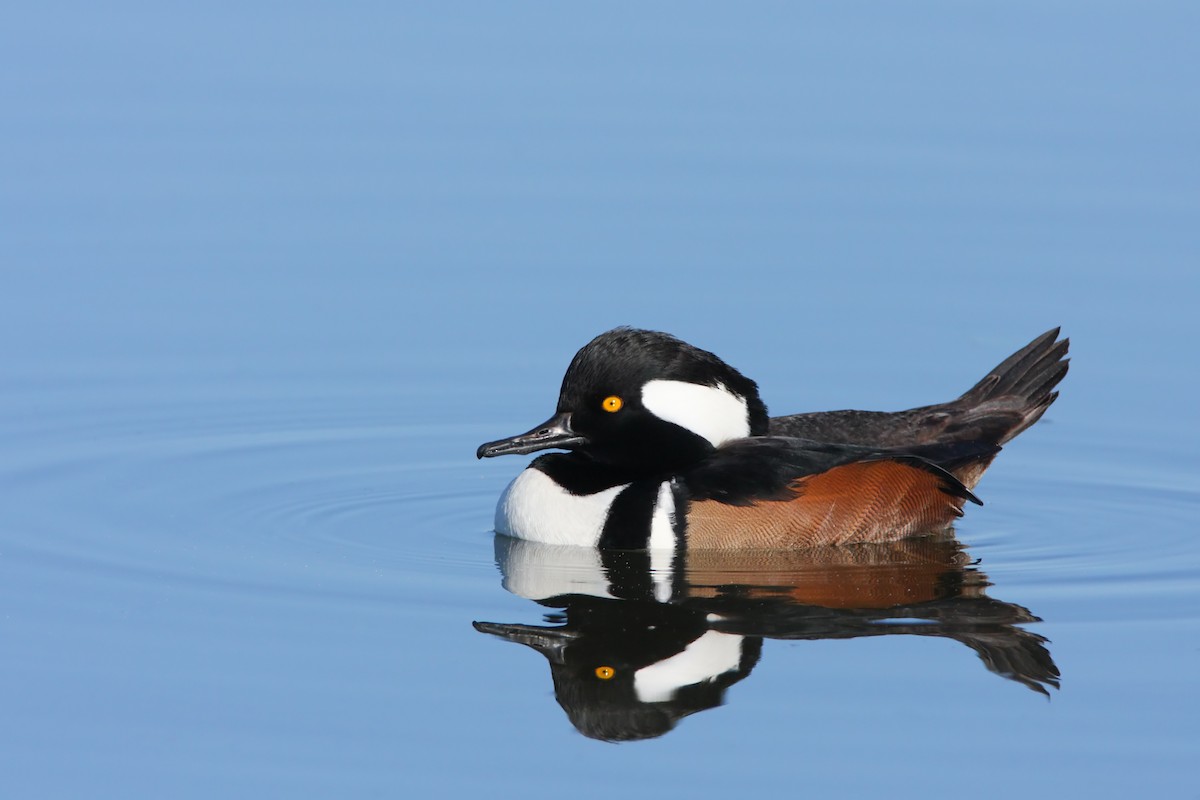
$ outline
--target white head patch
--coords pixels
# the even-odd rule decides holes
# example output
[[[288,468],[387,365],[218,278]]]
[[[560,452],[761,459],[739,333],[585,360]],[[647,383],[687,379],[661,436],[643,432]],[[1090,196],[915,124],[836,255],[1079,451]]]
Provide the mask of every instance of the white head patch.
[[[710,386],[670,380],[651,380],[643,386],[641,399],[644,407],[659,418],[680,426],[706,439],[715,447],[731,440],[750,436],[749,408],[746,400],[721,384]]]
[[[681,688],[707,681],[714,681],[722,675],[737,669],[741,662],[744,637],[710,630],[691,643],[682,651],[662,661],[643,667],[635,672],[634,681],[635,692],[639,700],[645,703],[670,701]]]

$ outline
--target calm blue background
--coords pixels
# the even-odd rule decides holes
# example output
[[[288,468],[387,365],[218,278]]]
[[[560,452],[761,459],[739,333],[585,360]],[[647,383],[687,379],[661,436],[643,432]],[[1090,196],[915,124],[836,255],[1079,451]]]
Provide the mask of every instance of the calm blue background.
[[[0,770],[8,797],[366,796],[436,791],[451,796],[663,794],[692,781],[701,797],[750,788],[936,796],[1184,794],[1195,789],[1200,477],[1196,363],[1200,194],[1197,11],[1193,4],[606,4],[269,4],[43,3],[0,13],[0,709]],[[540,609],[501,590],[489,533],[494,499],[522,460],[474,461],[473,447],[546,418],[567,360],[592,335],[620,323],[665,329],[719,354],[757,380],[775,413],[836,407],[897,408],[951,398],[1031,336],[1060,323],[1072,338],[1073,368],[1050,415],[1000,457],[958,534],[985,563],[997,594],[1040,615],[1065,679],[1050,704],[986,673],[960,645],[895,638],[849,643],[768,644],[762,665],[717,708],[658,741],[610,747],[575,735],[552,699],[544,662],[471,631],[471,619],[540,620]]]

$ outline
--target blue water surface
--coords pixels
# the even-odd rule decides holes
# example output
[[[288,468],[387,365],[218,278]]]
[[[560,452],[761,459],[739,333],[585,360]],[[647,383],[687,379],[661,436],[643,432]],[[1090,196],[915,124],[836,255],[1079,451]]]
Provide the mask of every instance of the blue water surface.
[[[1193,796],[1200,735],[1195,676],[1200,675],[1200,416],[1197,412],[1200,275],[1200,107],[1194,100],[1200,14],[1192,4],[606,4],[181,5],[120,2],[14,6],[0,26],[0,701],[0,783],[3,797],[621,797],[771,793],[916,797]],[[567,361],[593,335],[621,323],[667,330],[715,352],[758,381],[773,413],[848,407],[895,409],[953,398],[1032,336],[1061,324],[1074,359],[1057,404],[998,458],[956,533],[963,557],[901,581],[907,601],[855,613],[776,598],[719,634],[739,637],[745,662],[662,734],[615,745],[584,736],[551,659],[471,623],[558,628],[616,613],[616,627],[684,608],[633,597],[568,609],[545,592],[595,585],[595,559],[514,549],[491,533],[494,500],[526,459],[475,460],[478,443],[519,432],[550,415]],[[797,596],[839,572],[808,562],[776,567]],[[772,583],[744,564],[726,568],[741,584]],[[870,581],[909,568],[872,562]]]

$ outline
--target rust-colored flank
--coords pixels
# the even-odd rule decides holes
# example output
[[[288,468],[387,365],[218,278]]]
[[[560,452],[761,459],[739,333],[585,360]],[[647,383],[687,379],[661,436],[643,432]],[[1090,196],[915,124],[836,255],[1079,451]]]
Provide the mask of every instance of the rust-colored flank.
[[[763,501],[747,506],[734,506],[711,500],[692,502],[687,514],[688,547],[706,549],[782,548],[863,542],[888,541],[942,529],[961,516],[963,500],[942,490],[944,479],[922,469],[899,462],[882,460],[848,464],[796,481],[797,496],[791,500]]]

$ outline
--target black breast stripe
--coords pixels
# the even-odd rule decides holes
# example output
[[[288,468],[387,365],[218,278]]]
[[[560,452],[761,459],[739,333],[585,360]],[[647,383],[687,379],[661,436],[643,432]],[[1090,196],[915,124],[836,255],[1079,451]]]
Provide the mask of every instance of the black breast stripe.
[[[660,481],[638,481],[623,490],[614,500],[609,510],[599,542],[599,547],[623,549],[643,549],[648,547],[655,504],[658,496]]]

